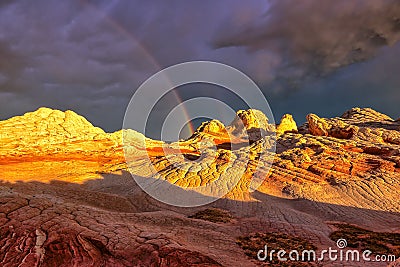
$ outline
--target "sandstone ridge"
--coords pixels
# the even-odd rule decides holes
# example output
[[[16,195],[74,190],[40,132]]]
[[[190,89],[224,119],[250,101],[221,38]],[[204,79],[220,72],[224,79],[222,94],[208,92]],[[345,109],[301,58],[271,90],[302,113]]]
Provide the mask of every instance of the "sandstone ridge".
[[[398,194],[400,187],[400,121],[368,108],[354,108],[335,118],[323,118],[315,114],[308,115],[306,124],[297,125],[292,116],[285,114],[278,125],[273,124],[258,110],[239,111],[231,124],[226,126],[217,121],[203,123],[190,139],[169,143],[149,139],[132,130],[124,130],[114,133],[106,133],[72,111],[65,112],[42,108],[36,111],[0,122],[0,235],[0,259],[4,266],[230,266],[256,266],[255,261],[251,260],[236,243],[239,236],[260,232],[284,233],[303,238],[319,248],[330,246],[335,248],[335,241],[328,238],[333,231],[331,222],[349,223],[373,231],[400,233],[400,206]],[[225,222],[205,221],[192,215],[205,208],[176,208],[159,202],[144,193],[134,181],[128,171],[142,178],[163,180],[183,190],[189,186],[206,184],[217,179],[225,172],[235,176],[240,165],[246,169],[232,190],[219,200],[207,206],[224,210],[233,215]],[[252,193],[249,181],[256,176],[264,182]],[[365,266],[387,266],[383,263],[375,262]],[[202,157],[210,159],[206,164],[201,161]]]
[[[332,202],[332,197],[344,192],[337,192],[337,185],[342,186],[341,191],[349,189],[354,190],[353,183],[375,183],[379,181],[386,181],[381,185],[386,187],[389,181],[394,187],[398,186],[397,176],[400,168],[400,123],[385,115],[369,108],[354,108],[335,118],[321,118],[314,114],[308,114],[306,123],[298,127],[290,114],[284,115],[278,125],[269,123],[269,119],[259,110],[239,110],[231,124],[226,126],[215,120],[203,123],[190,139],[169,143],[149,139],[132,130],[125,130],[114,133],[105,133],[102,129],[95,127],[83,117],[72,111],[63,111],[41,108],[35,111],[0,122],[0,159],[7,168],[3,168],[3,179],[11,180],[9,166],[20,167],[22,171],[26,161],[32,166],[36,164],[39,171],[48,172],[47,167],[71,164],[73,181],[83,181],[99,177],[97,173],[127,170],[144,177],[161,178],[183,187],[187,186],[187,176],[192,177],[188,183],[203,184],[220,176],[223,171],[233,171],[247,159],[251,165],[262,167],[266,165],[265,172],[257,173],[264,182],[262,187],[264,191],[278,196],[299,197],[315,200]],[[206,166],[194,161],[180,159],[178,154],[183,153],[189,157],[198,157],[216,145],[216,159]],[[228,194],[230,198],[246,198],[248,185],[244,176],[233,191]],[[372,206],[363,202],[368,200],[356,200],[348,191],[342,200],[336,199],[334,203],[346,202],[358,206]],[[69,179],[63,168],[55,167],[53,173],[46,180],[65,178]],[[26,175],[25,180],[30,180],[35,174],[27,169],[27,174],[21,171],[19,177]],[[373,207],[381,209],[387,209],[377,201]],[[390,209],[398,210],[398,201],[394,202]],[[261,160],[257,157],[261,152],[265,157]],[[193,168],[200,172],[184,171]],[[253,171],[245,172],[251,177]],[[126,161],[133,163],[128,168]],[[206,168],[208,175],[203,175]],[[267,167],[272,163],[272,169]]]

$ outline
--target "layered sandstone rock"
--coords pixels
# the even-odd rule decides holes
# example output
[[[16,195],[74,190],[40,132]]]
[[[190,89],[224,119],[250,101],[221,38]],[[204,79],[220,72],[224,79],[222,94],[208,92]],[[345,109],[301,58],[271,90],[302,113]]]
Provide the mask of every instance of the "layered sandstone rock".
[[[1,241],[0,258],[3,266],[24,266],[71,265],[157,266],[254,266],[254,262],[247,258],[236,242],[236,237],[255,232],[272,231],[283,232],[304,237],[319,248],[335,244],[329,237],[331,230],[328,221],[339,221],[359,225],[370,230],[400,232],[400,202],[398,196],[400,188],[400,122],[371,109],[354,108],[335,118],[321,118],[314,114],[307,115],[307,123],[298,127],[290,115],[285,115],[278,126],[270,124],[265,115],[256,110],[240,111],[231,124],[226,126],[217,121],[205,122],[190,139],[171,143],[149,139],[131,129],[109,134],[95,127],[82,117],[71,111],[64,112],[43,108],[34,112],[0,122],[0,221]],[[128,171],[151,181],[165,181],[183,190],[189,186],[204,185],[219,179],[223,173],[239,181],[224,197],[210,206],[230,211],[234,218],[228,223],[212,223],[189,217],[203,208],[175,208],[159,202],[146,195],[134,181]],[[250,181],[255,177],[263,181],[258,188],[253,188]],[[245,168],[239,176],[239,168]]]
[[[42,145],[69,142],[77,140],[89,140],[98,139],[104,137],[105,133],[102,129],[95,127],[83,117],[72,111],[68,111],[64,112],[47,108],[41,108],[36,111],[27,113],[23,116],[15,117],[5,121],[0,122],[1,132],[1,138],[5,138],[15,142],[18,141],[22,144],[33,145],[32,142],[38,145]]]
[[[298,131],[296,122],[295,121],[292,116],[293,115],[287,114],[285,114],[281,119],[280,123],[276,128],[276,130],[277,134],[281,135],[287,133],[293,132],[294,133]]]
[[[200,132],[208,134],[219,134],[224,133],[225,129],[225,125],[221,122],[217,120],[213,120],[211,121],[202,123],[202,125],[198,128],[197,132]]]
[[[237,131],[253,129],[264,129],[264,130],[269,128],[269,121],[267,117],[261,111],[253,109],[249,109],[251,110],[241,110],[237,112],[237,116],[233,122],[230,124],[236,129],[233,131]]]
[[[399,123],[385,115],[370,109],[355,108],[346,112],[343,116],[329,119],[312,114],[307,116],[307,123],[298,129],[291,115],[285,115],[277,127],[268,123],[268,118],[258,110],[239,111],[231,125],[225,126],[219,121],[204,122],[190,139],[168,144],[147,138],[131,129],[108,134],[91,124],[84,118],[71,111],[62,112],[45,108],[1,122],[0,159],[3,166],[1,173],[4,180],[33,180],[38,173],[48,178],[40,178],[39,181],[64,180],[83,181],[98,178],[100,173],[128,169],[125,164],[126,158],[131,164],[129,170],[140,176],[164,179],[180,186],[207,184],[226,172],[237,173],[235,166],[248,165],[246,175],[254,176],[252,165],[266,171],[257,172],[258,178],[265,180],[261,188],[266,192],[281,196],[304,197],[314,200],[330,199],[333,195],[341,194],[334,185],[351,185],[359,183],[375,183],[380,180],[391,181],[391,188],[397,188],[400,162],[399,150],[400,140]],[[247,177],[239,177],[239,183],[229,195],[234,198],[244,197],[250,185],[246,181]],[[380,209],[391,210],[398,210],[398,200],[388,206],[375,203]],[[368,208],[367,200],[362,198],[358,201],[354,201],[354,205]],[[204,161],[193,161],[182,158],[182,153],[190,158],[203,155]],[[380,192],[367,192],[378,196]],[[272,153],[275,146],[277,154]],[[268,166],[273,162],[272,169]],[[273,131],[277,134],[267,134]],[[265,156],[260,159],[260,153]]]

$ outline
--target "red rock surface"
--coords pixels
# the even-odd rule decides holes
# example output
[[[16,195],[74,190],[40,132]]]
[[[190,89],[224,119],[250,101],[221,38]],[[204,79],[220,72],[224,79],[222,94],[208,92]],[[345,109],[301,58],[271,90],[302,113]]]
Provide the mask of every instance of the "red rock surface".
[[[355,108],[336,118],[329,119],[310,114],[305,124],[298,127],[289,114],[284,117],[280,125],[270,125],[259,111],[241,111],[231,125],[225,126],[216,121],[206,123],[188,140],[170,144],[148,139],[132,130],[109,134],[93,126],[84,118],[71,111],[64,112],[43,108],[35,112],[0,122],[0,235],[0,266],[254,266],[255,262],[246,257],[235,241],[238,236],[254,232],[276,231],[304,237],[318,247],[335,246],[328,234],[333,231],[328,222],[337,221],[355,224],[374,231],[400,232],[400,201],[398,195],[400,188],[400,123],[374,110]],[[244,155],[250,156],[245,174],[227,195],[210,206],[230,211],[234,218],[230,223],[213,223],[187,217],[204,208],[177,208],[160,203],[143,192],[128,173],[123,151],[122,135],[134,160],[129,169],[143,178],[173,180],[174,184],[183,188],[189,184],[206,183],[219,177],[223,171],[235,172],[235,168],[243,163]],[[207,166],[207,174],[193,162],[185,161],[183,169],[191,167],[191,171],[177,170],[172,163],[179,152],[194,156],[199,155],[201,140],[217,145],[217,158]],[[250,192],[249,178],[254,174],[265,180],[256,192]],[[268,153],[265,161],[260,162],[256,154],[269,148],[276,143],[276,154]],[[352,266],[386,266],[383,262],[366,265]],[[254,165],[261,165],[261,172],[254,173]],[[151,163],[160,173],[150,172]],[[277,131],[276,137],[263,134]],[[273,162],[271,169],[267,169],[267,161]],[[141,160],[149,155],[151,162]]]

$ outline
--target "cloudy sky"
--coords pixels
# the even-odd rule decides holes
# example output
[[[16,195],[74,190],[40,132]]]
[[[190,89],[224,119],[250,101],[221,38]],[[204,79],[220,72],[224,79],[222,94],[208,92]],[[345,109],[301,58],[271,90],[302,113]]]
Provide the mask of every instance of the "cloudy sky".
[[[211,60],[228,64],[246,73],[261,87],[277,120],[285,113],[292,113],[300,124],[304,122],[306,114],[312,112],[322,116],[338,116],[353,106],[372,107],[395,118],[400,117],[400,41],[400,2],[393,0],[304,0],[300,1],[276,0],[210,0],[194,1],[174,0],[126,1],[120,0],[90,1],[23,0],[9,1],[2,0],[0,6],[0,120],[45,106],[63,110],[71,109],[83,115],[96,125],[112,132],[122,127],[123,116],[128,102],[138,86],[153,74],[165,67],[191,60]],[[199,87],[190,87],[180,95],[187,99],[203,90]],[[209,94],[223,99],[225,94],[205,86],[202,94]],[[172,98],[166,101],[173,106]]]

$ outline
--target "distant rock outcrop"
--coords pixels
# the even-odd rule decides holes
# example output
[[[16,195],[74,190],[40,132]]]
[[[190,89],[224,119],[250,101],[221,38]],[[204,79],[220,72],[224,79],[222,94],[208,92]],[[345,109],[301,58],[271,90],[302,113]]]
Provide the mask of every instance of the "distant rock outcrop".
[[[217,120],[210,120],[212,121],[204,122],[201,125],[197,130],[197,132],[199,132],[209,134],[221,134],[225,132],[225,125],[221,122]]]
[[[355,127],[343,121],[338,119],[332,120],[323,119],[314,114],[310,114],[306,116],[310,133],[317,136],[330,136],[341,139],[348,139],[352,137],[356,130]]]
[[[383,121],[393,121],[393,119],[386,115],[374,110],[370,108],[360,108],[356,107],[349,110],[344,113],[344,114],[340,117],[345,119],[354,120],[358,122],[369,122],[378,121],[376,122]]]
[[[231,132],[234,136],[243,137],[247,138],[250,143],[256,142],[264,137],[268,133],[275,133],[275,126],[269,123],[269,120],[266,115],[262,112],[258,110],[254,109],[250,109],[248,110],[239,110],[237,113],[235,118],[232,122],[227,128],[229,132]]]
[[[287,114],[285,114],[281,119],[281,121],[279,125],[277,126],[276,130],[277,134],[281,135],[285,133],[291,133],[289,132],[295,133],[298,131],[296,122],[295,121],[292,116],[293,115]]]
[[[83,117],[72,111],[68,111],[64,112],[47,108],[41,108],[36,111],[27,113],[25,115],[12,118],[8,120],[0,122],[2,138],[7,138],[13,140],[24,140],[28,143],[32,143],[32,141],[45,142],[52,144],[62,142],[80,140],[91,140],[104,137],[105,133],[101,128],[95,127]],[[37,144],[42,145],[42,143]]]
[[[258,110],[252,109],[248,109],[250,110],[241,110],[237,112],[237,116],[233,122],[231,124],[235,129],[235,131],[240,131],[244,129],[246,130],[253,129],[261,129],[265,130],[269,128],[268,118],[265,115],[265,114]]]

